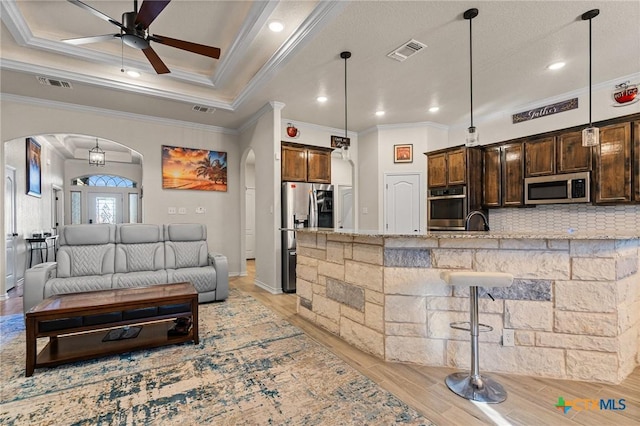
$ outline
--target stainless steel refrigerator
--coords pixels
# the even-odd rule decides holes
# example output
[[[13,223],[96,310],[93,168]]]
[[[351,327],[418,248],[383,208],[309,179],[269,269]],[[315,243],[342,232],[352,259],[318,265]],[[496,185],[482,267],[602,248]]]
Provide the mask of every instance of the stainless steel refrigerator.
[[[334,228],[333,203],[333,186],[328,184],[316,184],[300,182],[282,182],[282,288],[283,292],[291,293],[296,291],[296,229],[305,228]]]

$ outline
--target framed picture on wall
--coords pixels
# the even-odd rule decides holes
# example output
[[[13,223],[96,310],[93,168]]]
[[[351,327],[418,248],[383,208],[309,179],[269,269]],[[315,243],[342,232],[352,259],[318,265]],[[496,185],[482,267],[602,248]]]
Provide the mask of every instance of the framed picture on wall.
[[[394,163],[413,163],[413,144],[401,144],[399,145],[394,145]]]
[[[26,138],[26,194],[32,196],[41,197],[41,145],[32,138]]]
[[[217,191],[227,192],[227,153],[202,149],[188,148],[162,145],[162,189],[169,189]]]

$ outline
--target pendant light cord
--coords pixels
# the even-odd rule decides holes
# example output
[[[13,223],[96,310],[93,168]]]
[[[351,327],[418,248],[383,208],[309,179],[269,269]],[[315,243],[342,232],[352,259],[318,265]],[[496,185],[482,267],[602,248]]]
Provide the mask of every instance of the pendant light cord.
[[[345,65],[344,74],[344,82],[345,104],[345,110],[344,114],[345,118],[345,138],[347,138],[348,134],[347,107],[347,60],[348,58],[345,54],[344,61]]]
[[[592,20],[590,17],[589,22],[589,127],[592,127]]]
[[[470,43],[470,48],[469,52],[470,60],[470,118],[470,127],[472,128],[474,127],[473,120],[473,62],[472,57],[473,59],[472,52],[472,23],[473,19],[469,19],[470,29],[469,35]]]

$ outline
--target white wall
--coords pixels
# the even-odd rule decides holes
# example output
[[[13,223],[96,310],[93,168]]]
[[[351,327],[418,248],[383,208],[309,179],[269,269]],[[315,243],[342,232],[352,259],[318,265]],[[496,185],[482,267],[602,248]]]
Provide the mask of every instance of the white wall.
[[[365,133],[359,137],[359,158],[358,165],[359,169],[358,180],[358,185],[359,191],[354,194],[354,199],[358,200],[357,212],[358,224],[357,228],[361,230],[379,230],[379,204],[381,201],[378,194],[378,190],[382,183],[382,176],[379,172],[378,157],[379,159],[379,151],[377,146],[378,140],[378,129]]]
[[[210,250],[222,253],[228,257],[230,274],[237,275],[240,269],[240,215],[228,213],[238,209],[242,192],[239,185],[240,153],[237,133],[212,126],[200,126],[168,120],[158,120],[130,114],[124,115],[116,112],[52,103],[46,105],[23,98],[2,97],[0,140],[5,141],[36,134],[75,133],[91,135],[120,143],[137,151],[144,157],[142,184],[144,189],[143,208],[143,222],[160,224],[167,223],[204,223],[208,230],[208,244]],[[168,145],[207,149],[227,152],[228,170],[228,192],[199,191],[193,190],[163,190],[161,171],[161,145]],[[184,207],[188,210],[186,215],[168,215],[167,210],[169,206]],[[201,206],[206,207],[206,214],[195,214],[195,208]],[[4,246],[2,252],[2,273],[4,273]]]
[[[41,197],[26,195],[26,138],[22,137],[4,143],[4,164],[16,169],[16,216],[18,237],[16,243],[17,264],[16,275],[17,281],[22,279],[29,261],[26,243],[24,239],[30,237],[32,232],[41,230],[48,231],[53,227],[53,196],[52,185],[63,187],[64,160],[46,141],[40,138],[35,138],[41,146]],[[4,294],[4,271],[0,290],[0,294]],[[4,266],[5,258],[2,253],[2,262]],[[4,202],[2,210],[4,215]],[[35,256],[34,261],[39,258]]]

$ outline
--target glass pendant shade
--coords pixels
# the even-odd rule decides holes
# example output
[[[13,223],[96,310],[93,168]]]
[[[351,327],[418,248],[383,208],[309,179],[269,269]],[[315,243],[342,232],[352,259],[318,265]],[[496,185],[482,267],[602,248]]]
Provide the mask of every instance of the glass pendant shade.
[[[599,143],[599,128],[592,126],[585,128],[582,132],[582,146],[586,147],[597,146]]]
[[[347,161],[350,158],[348,146],[342,145],[340,149],[341,149],[341,154],[342,160],[343,160]]]
[[[479,143],[479,134],[475,126],[473,126],[468,128],[468,132],[466,136],[465,142],[465,146],[470,147],[477,146]]]

